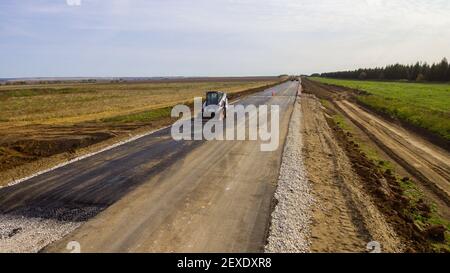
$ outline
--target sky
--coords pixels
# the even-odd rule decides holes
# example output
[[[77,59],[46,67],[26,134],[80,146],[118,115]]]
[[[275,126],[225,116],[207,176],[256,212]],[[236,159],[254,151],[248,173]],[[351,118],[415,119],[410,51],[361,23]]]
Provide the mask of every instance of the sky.
[[[232,76],[295,74],[304,74],[380,66],[398,62],[407,64],[419,61],[436,62],[445,57],[450,58],[450,0],[196,0],[0,0],[0,78],[23,77],[69,77]]]

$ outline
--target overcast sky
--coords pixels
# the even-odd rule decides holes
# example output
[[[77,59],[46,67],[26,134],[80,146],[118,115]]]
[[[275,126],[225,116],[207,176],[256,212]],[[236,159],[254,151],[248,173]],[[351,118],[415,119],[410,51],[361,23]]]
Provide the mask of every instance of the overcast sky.
[[[81,5],[77,5],[78,0],[0,0],[0,77],[67,76],[187,76],[276,75],[283,73],[297,74],[379,66],[397,62],[410,63],[419,60],[430,62],[440,61],[444,56],[450,57],[450,0],[227,0],[159,0],[81,0]]]

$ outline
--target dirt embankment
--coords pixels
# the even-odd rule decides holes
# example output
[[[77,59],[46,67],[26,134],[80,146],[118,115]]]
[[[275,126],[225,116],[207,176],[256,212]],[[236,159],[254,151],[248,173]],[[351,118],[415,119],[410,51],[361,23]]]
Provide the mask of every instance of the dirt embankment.
[[[403,129],[380,118],[375,116],[354,104],[348,101],[337,101],[336,104],[356,125],[363,129],[365,133],[393,158],[419,180],[425,183],[431,188],[448,204],[450,204],[450,157],[447,152],[425,141]]]
[[[432,143],[411,131],[376,114],[356,104],[352,98],[356,91],[354,90],[341,87],[337,87],[321,84],[304,79],[303,83],[307,91],[314,94],[320,98],[332,102],[337,110],[347,117],[350,121],[360,128],[366,135],[394,161],[406,170],[410,176],[416,180],[421,182],[432,191],[442,200],[438,201],[447,204],[447,210],[450,203],[450,153],[444,149]]]
[[[145,124],[141,123],[117,125],[96,123],[88,124],[79,124],[71,126],[32,126],[20,128],[16,128],[6,131],[0,132],[0,187],[24,177],[29,176],[39,171],[50,168],[59,164],[73,159],[102,149],[115,143],[126,140],[127,138],[171,124],[172,119],[168,118]]]
[[[360,149],[358,144],[351,139],[352,135],[347,133],[338,126],[329,118],[328,122],[333,129],[334,133],[350,160],[351,165],[356,172],[362,179],[360,180],[364,190],[385,218],[387,223],[395,230],[405,247],[404,251],[409,252],[428,252],[432,251],[431,246],[427,240],[426,233],[415,226],[414,219],[409,216],[414,213],[422,217],[427,217],[430,212],[430,207],[421,200],[415,206],[411,206],[410,201],[404,196],[403,191],[397,179],[393,173],[389,171],[383,172],[371,161],[367,157]]]
[[[78,149],[86,147],[93,144],[131,131],[145,125],[143,124],[130,124],[120,125],[93,123],[85,123],[76,125],[60,126],[37,125],[11,129],[0,132],[0,172],[46,157],[65,152],[72,154]],[[164,122],[160,122],[153,124],[144,124],[151,127],[157,127],[164,124]]]
[[[445,228],[431,225],[417,226],[417,219],[430,219],[432,212],[429,204],[433,203],[438,205],[438,214],[444,217],[448,216],[449,208],[447,203],[449,179],[449,157],[446,151],[430,143],[409,131],[385,120],[351,102],[355,91],[343,88],[337,88],[305,80],[303,82],[305,91],[327,101],[326,112],[336,111],[355,127],[359,129],[358,134],[363,135],[364,141],[363,145],[374,146],[382,152],[400,168],[404,168],[406,175],[413,178],[404,177],[402,181],[389,169],[383,170],[363,152],[359,144],[354,142],[354,136],[348,131],[342,129],[342,125],[338,125],[332,117],[335,113],[329,113],[327,120],[339,144],[344,150],[351,163],[347,168],[355,170],[365,193],[373,201],[377,208],[399,236],[407,251],[416,251],[423,252],[432,251],[431,243],[436,236],[442,239],[445,235]],[[414,181],[421,181],[431,192],[425,192],[428,202],[421,199],[412,201],[400,184]],[[325,164],[321,167],[312,172],[321,177],[321,168],[326,168]]]
[[[306,94],[301,97],[304,149],[304,160],[309,179],[312,185],[315,198],[315,206],[313,212],[313,218],[311,244],[310,251],[315,252],[365,252],[368,242],[376,241],[380,243],[384,252],[401,252],[403,246],[397,235],[387,222],[382,214],[364,189],[364,184],[361,177],[353,170],[351,161],[338,143],[333,132],[328,125],[322,106],[316,97]]]

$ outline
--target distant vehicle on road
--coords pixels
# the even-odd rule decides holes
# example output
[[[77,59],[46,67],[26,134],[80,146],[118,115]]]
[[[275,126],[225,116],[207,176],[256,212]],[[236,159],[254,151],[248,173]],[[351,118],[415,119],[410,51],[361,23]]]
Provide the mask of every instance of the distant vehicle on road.
[[[226,118],[227,111],[228,105],[228,98],[226,93],[218,91],[208,91],[206,94],[206,99],[202,107],[202,118],[205,119],[210,119],[215,118],[217,114],[222,115],[223,115],[223,118]]]

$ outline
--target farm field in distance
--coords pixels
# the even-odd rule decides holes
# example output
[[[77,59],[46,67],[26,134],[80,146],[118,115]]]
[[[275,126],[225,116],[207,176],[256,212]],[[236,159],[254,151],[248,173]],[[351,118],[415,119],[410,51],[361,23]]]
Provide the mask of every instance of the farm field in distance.
[[[79,83],[6,86],[0,86],[0,108],[2,114],[0,118],[0,127],[36,124],[70,124],[96,120],[170,106],[179,103],[190,101],[195,97],[202,96],[206,90],[224,90],[228,93],[232,93],[269,84],[273,81],[266,80],[260,81],[241,81],[237,80],[229,81],[224,80],[215,82],[201,81],[190,82],[140,83]]]
[[[118,136],[126,136],[133,131],[140,129],[145,130],[155,129],[169,124],[173,121],[170,117],[170,110],[173,105],[191,102],[194,97],[204,96],[206,90],[222,90],[231,94],[272,84],[278,82],[278,77],[244,78],[225,78],[157,81],[153,82],[87,83],[80,82],[53,84],[0,85],[0,186],[4,180],[10,180],[16,173],[13,169],[27,163],[34,162],[39,159],[65,153],[76,155],[75,150]],[[17,174],[18,178],[24,174]],[[4,175],[5,170],[10,172]]]
[[[411,124],[418,127],[423,128],[441,137],[447,141],[450,141],[450,83],[444,83],[440,84],[432,83],[412,83],[350,80],[345,80],[313,77],[312,80],[327,84],[342,86],[367,92],[369,95],[357,95],[356,98],[362,103],[374,109]]]

